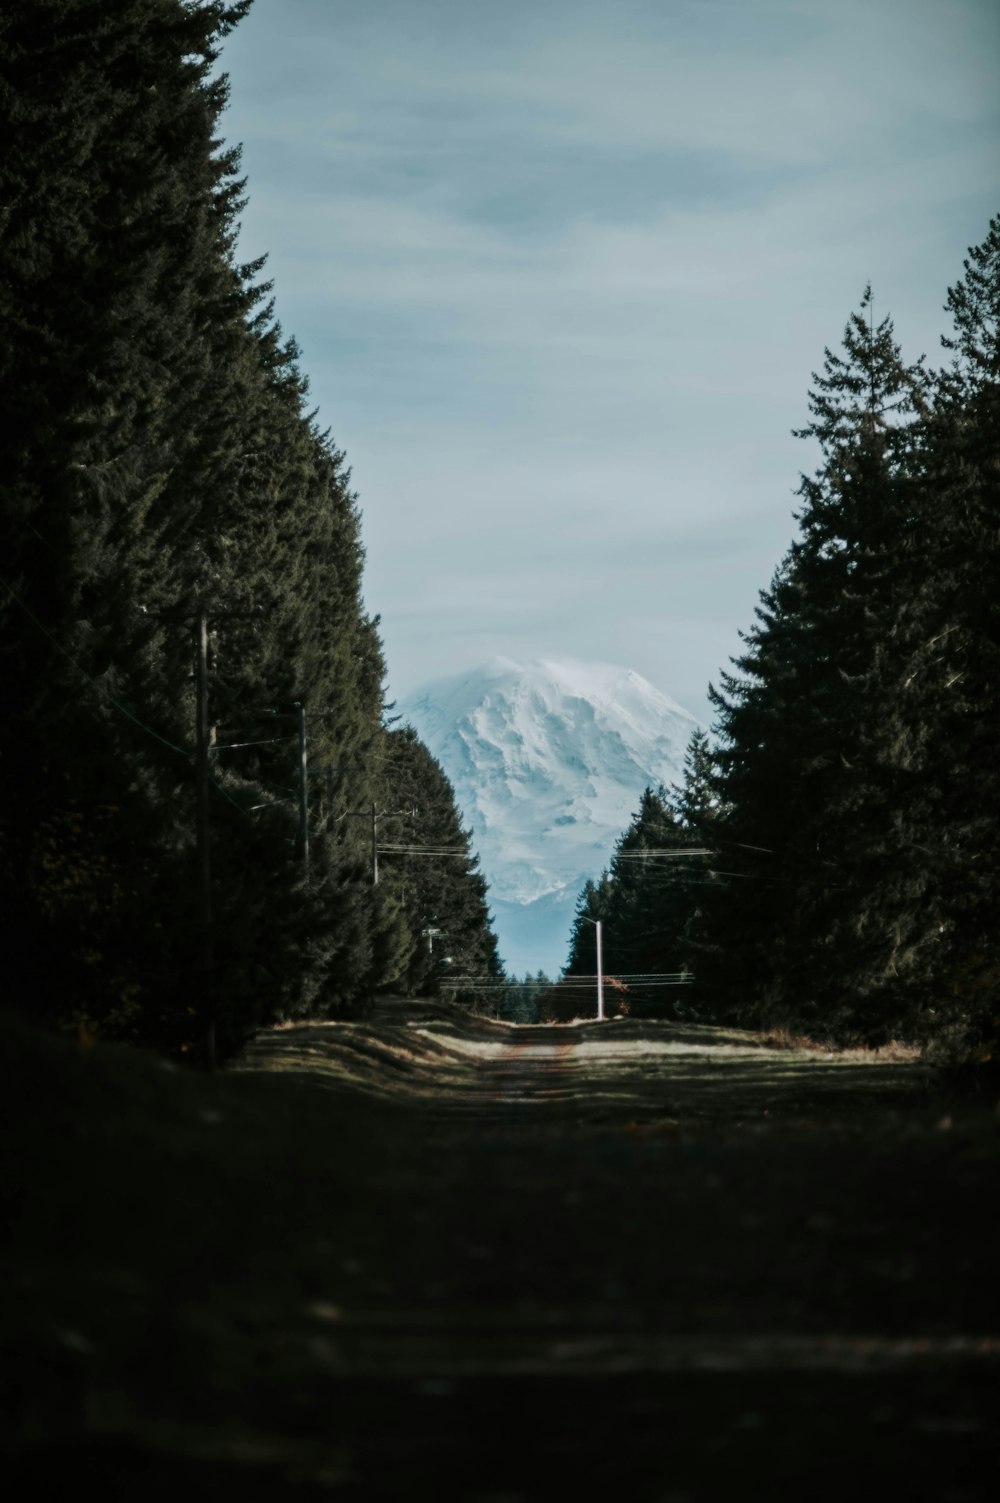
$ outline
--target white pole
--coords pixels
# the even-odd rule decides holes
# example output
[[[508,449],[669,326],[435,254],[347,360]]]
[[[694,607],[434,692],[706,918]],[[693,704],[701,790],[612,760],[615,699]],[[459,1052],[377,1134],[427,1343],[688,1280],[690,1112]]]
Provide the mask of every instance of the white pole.
[[[602,924],[600,920],[596,921],[597,985],[597,1000],[598,1008],[597,1017],[599,1021],[603,1021],[605,1017],[604,1010],[602,961]]]

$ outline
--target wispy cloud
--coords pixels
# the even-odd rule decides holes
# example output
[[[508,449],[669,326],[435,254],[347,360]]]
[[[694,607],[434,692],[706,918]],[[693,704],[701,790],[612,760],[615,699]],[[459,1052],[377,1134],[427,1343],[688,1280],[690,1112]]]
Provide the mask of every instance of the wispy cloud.
[[[582,0],[515,0],[489,9],[459,0],[259,0],[224,55],[233,80],[229,133],[245,142],[251,197],[243,235],[248,255],[269,249],[282,321],[300,340],[315,396],[352,462],[365,514],[369,600],[383,614],[393,682],[401,688],[466,664],[481,647],[527,657],[555,650],[624,658],[680,698],[677,642],[687,685],[716,673],[722,637],[731,645],[791,533],[792,489],[809,453],[788,434],[804,415],[806,382],[870,277],[912,354],[936,348],[945,288],[996,206],[1000,115],[992,73],[1000,48],[1000,13],[989,0],[843,0],[835,7],[808,0],[624,0],[614,7]]]

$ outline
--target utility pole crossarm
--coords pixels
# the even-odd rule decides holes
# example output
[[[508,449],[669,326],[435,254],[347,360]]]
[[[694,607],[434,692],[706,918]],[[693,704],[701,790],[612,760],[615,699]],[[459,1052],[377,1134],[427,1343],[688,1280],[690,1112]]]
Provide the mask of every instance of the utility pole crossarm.
[[[376,804],[373,800],[368,810],[348,811],[343,817],[364,817],[370,821],[371,841],[371,857],[372,885],[378,885],[379,879],[378,850],[377,832],[379,819],[397,817],[412,817],[415,810],[378,810]]]

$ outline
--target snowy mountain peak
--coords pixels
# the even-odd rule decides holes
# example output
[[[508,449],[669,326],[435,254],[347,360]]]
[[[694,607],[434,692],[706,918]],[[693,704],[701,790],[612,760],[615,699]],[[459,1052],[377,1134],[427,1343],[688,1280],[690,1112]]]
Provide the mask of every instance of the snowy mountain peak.
[[[549,659],[520,663],[499,656],[480,668],[432,683],[397,706],[443,766],[453,784],[491,890],[502,954],[512,970],[558,969],[564,958],[573,902],[586,877],[597,875],[606,863],[613,843],[634,814],[644,787],[680,780],[686,744],[698,723],[688,712],[628,667],[566,659]],[[536,928],[542,912],[527,912],[541,903],[551,934],[529,955],[514,931]]]

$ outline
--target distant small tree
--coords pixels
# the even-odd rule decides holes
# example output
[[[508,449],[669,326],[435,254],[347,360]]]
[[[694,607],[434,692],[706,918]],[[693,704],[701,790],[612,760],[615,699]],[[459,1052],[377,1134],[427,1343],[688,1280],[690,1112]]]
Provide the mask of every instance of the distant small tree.
[[[379,799],[391,816],[383,824],[384,853],[380,863],[381,886],[395,895],[410,936],[409,953],[398,980],[409,994],[433,994],[449,976],[466,976],[498,983],[504,978],[487,901],[487,885],[479,869],[469,830],[464,829],[450,780],[411,726],[391,729],[386,738]],[[474,988],[465,1000],[474,1001]]]

